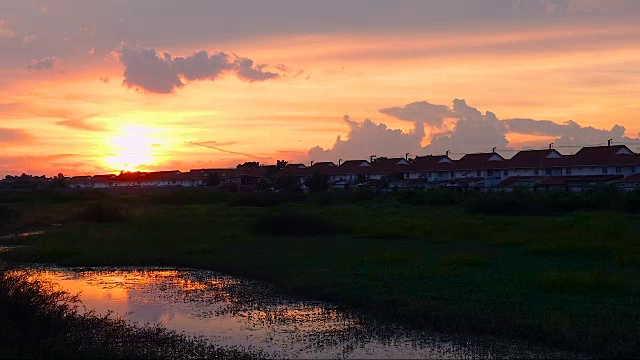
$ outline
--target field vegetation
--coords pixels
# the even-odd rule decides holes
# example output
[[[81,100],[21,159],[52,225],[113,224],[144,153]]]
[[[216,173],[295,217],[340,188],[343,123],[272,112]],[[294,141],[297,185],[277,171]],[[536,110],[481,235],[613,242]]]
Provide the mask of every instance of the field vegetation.
[[[602,356],[638,356],[640,352],[640,240],[639,194],[624,194],[608,188],[588,194],[554,193],[469,194],[439,191],[378,194],[366,191],[321,193],[308,195],[283,193],[231,194],[199,190],[168,191],[160,193],[66,191],[55,194],[26,194],[27,200],[0,201],[0,205],[21,213],[21,226],[11,225],[4,229],[27,228],[55,219],[64,226],[52,228],[46,234],[23,241],[27,246],[2,254],[3,259],[18,262],[53,262],[64,265],[158,265],[199,267],[267,280],[291,294],[334,301],[380,318],[410,326],[457,333],[494,334]]]

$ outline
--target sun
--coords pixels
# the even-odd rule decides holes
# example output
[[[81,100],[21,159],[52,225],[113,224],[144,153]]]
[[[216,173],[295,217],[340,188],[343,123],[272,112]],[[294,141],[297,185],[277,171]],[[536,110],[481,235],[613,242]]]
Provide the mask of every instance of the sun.
[[[141,167],[151,165],[155,163],[156,150],[161,141],[157,136],[157,131],[150,128],[132,126],[123,128],[107,140],[107,145],[111,154],[113,154],[104,159],[105,164],[114,170],[131,171],[139,171]]]

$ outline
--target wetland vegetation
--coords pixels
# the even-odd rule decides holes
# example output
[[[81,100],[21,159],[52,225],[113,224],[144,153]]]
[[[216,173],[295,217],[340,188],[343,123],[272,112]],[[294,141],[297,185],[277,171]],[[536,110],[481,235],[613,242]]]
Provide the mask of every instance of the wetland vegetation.
[[[200,190],[174,190],[152,193],[131,189],[125,192],[72,191],[0,194],[0,206],[5,206],[12,219],[0,227],[3,231],[32,230],[54,223],[63,224],[33,238],[13,240],[26,246],[1,254],[4,261],[54,263],[65,266],[129,265],[180,266],[209,269],[265,280],[293,295],[330,301],[362,311],[383,321],[393,321],[408,326],[452,333],[488,334],[523,339],[533,343],[602,356],[638,356],[640,332],[640,217],[635,214],[638,194],[607,192],[579,195],[563,193],[551,194],[492,194],[486,195],[432,192],[408,194],[378,194],[363,192],[332,194],[229,194]]]

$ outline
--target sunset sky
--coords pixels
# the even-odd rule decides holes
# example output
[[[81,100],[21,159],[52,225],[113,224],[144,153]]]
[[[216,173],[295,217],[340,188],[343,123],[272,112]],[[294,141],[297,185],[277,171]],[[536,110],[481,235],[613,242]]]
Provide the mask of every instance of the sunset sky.
[[[640,151],[640,0],[321,0],[109,0],[1,0],[0,13],[0,176],[23,173],[79,175],[134,170],[149,171],[234,166],[249,159],[272,164],[278,159],[300,162],[391,156],[416,155],[489,151],[495,146],[507,158],[517,149],[546,147],[553,142],[562,153],[571,153],[577,146],[607,143],[608,138]]]

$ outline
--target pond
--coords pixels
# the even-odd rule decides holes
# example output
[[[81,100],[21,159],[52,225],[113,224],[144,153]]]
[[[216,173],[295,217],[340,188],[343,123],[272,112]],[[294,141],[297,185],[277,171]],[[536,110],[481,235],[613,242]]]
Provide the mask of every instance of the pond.
[[[56,283],[73,294],[79,293],[83,306],[100,314],[111,312],[132,322],[161,324],[170,329],[205,337],[217,345],[259,351],[273,358],[500,358],[508,357],[532,358],[567,357],[568,354],[557,353],[509,341],[477,337],[453,337],[432,333],[408,330],[398,326],[384,325],[331,304],[282,296],[277,290],[265,283],[228,276],[210,271],[164,268],[58,268],[34,266],[30,268],[38,276]]]

